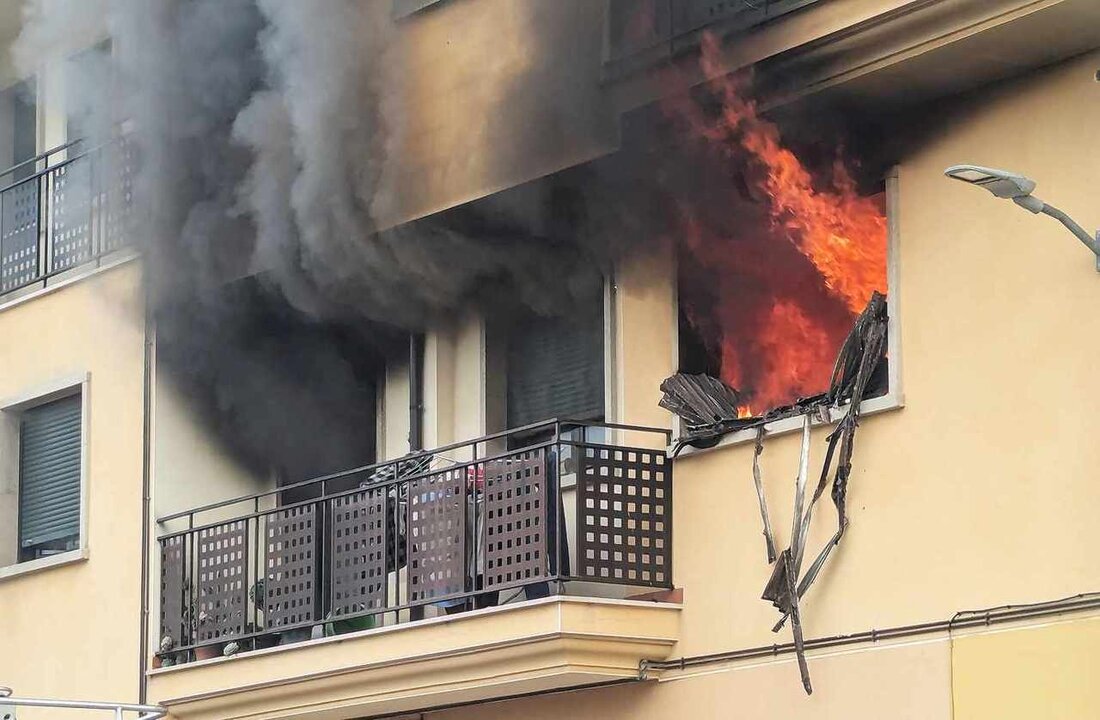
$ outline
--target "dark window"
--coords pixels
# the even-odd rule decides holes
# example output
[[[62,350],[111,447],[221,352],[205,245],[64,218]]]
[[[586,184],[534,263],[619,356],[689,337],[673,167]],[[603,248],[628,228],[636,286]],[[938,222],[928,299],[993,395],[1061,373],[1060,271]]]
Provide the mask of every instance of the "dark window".
[[[20,421],[19,494],[19,561],[28,561],[78,548],[80,524],[81,432],[82,401],[79,394],[25,410]]]
[[[31,159],[37,154],[37,115],[35,85],[34,80],[27,80],[0,92],[0,167],[0,172]],[[0,187],[5,187],[34,173],[35,169],[33,162],[0,177]]]
[[[553,418],[587,420],[604,418],[604,330],[602,298],[592,302],[588,312],[576,312],[560,317],[528,316],[514,323],[508,338],[507,379],[507,423],[510,429]]]

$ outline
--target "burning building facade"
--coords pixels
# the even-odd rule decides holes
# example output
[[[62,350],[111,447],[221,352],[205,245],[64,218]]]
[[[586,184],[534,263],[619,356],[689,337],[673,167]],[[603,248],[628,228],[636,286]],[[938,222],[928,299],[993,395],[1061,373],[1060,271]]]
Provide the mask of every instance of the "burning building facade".
[[[1085,213],[1097,123],[1065,107],[1094,102],[1100,15],[1090,2],[689,1],[381,0],[377,3],[105,1],[103,11],[6,18],[15,61],[5,69],[0,146],[14,166],[2,191],[0,328],[6,333],[0,504],[0,646],[0,682],[28,695],[113,698],[162,704],[173,718],[535,717],[806,716],[989,717],[1098,707],[1088,680],[1098,576],[1088,504],[1098,501],[1087,434],[1092,349],[1085,306],[1096,292],[1091,262],[1055,228],[969,196],[941,178],[943,167],[965,161],[1025,168],[1068,207]],[[100,76],[86,48],[120,76],[116,116],[105,122],[81,86]],[[107,126],[90,149],[64,145]]]

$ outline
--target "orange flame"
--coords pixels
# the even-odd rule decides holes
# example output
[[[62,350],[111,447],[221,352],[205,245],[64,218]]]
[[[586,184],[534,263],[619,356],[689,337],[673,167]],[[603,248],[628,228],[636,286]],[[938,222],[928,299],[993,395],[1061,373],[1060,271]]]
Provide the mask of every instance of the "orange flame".
[[[708,33],[703,36],[701,65],[707,77],[716,84],[722,103],[722,123],[705,134],[709,137],[728,141],[735,133],[741,147],[762,164],[767,174],[765,189],[770,199],[770,211],[773,223],[786,231],[788,238],[817,266],[829,291],[845,301],[852,314],[858,314],[865,307],[873,291],[886,289],[887,224],[885,214],[874,198],[859,196],[848,169],[838,160],[833,167],[833,190],[816,190],[811,174],[794,154],[781,144],[779,130],[774,124],[760,118],[754,101],[745,99],[739,91],[745,76],[724,75],[719,63],[719,45],[715,37]]]
[[[723,381],[746,394],[749,400],[738,412],[764,411],[827,389],[833,360],[855,316],[864,308],[874,290],[886,291],[887,224],[881,196],[861,197],[847,168],[838,159],[826,183],[820,183],[792,151],[783,146],[777,126],[759,116],[755,101],[743,97],[747,76],[726,74],[720,66],[718,42],[709,34],[703,37],[701,65],[721,110],[711,114],[683,95],[664,104],[720,157],[748,161],[758,169],[767,212],[761,240],[750,246],[729,236],[729,229],[704,227],[687,201],[681,201],[681,245],[689,254],[688,272],[704,273],[719,282],[712,296],[699,295],[684,308],[687,318],[699,334],[715,344]],[[768,238],[786,238],[807,269],[795,270]],[[737,222],[739,232],[752,234],[751,222]]]
[[[836,352],[826,330],[809,317],[801,306],[790,300],[779,300],[771,307],[759,341],[759,347],[764,356],[765,371],[755,389],[755,396],[773,402],[789,402],[801,395],[807,395],[825,388],[828,384],[832,368],[829,364],[822,363],[820,359]]]

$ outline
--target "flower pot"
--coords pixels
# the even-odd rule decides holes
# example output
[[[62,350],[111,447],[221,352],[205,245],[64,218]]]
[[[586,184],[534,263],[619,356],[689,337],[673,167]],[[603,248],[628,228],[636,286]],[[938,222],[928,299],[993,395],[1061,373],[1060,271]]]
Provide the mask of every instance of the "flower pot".
[[[215,643],[213,644],[205,645],[195,648],[194,652],[196,660],[203,660],[215,658],[222,656],[223,647],[223,643]]]
[[[307,641],[311,639],[312,633],[312,629],[307,627],[284,631],[278,634],[278,645],[282,646]]]
[[[324,634],[328,637],[369,629],[373,629],[377,624],[374,616],[363,616],[354,618],[342,620],[334,620],[324,626]]]

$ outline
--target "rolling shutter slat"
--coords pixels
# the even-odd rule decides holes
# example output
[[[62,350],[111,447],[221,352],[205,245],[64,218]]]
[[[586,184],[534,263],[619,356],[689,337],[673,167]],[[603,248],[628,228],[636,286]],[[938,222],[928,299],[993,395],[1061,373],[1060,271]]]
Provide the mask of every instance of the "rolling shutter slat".
[[[507,402],[508,426],[514,428],[553,418],[568,419],[589,419],[604,416],[603,314],[601,302],[598,312],[588,317],[534,318],[515,331],[510,339],[507,376]]]
[[[81,397],[77,395],[26,410],[21,420],[20,443],[20,546],[24,548],[79,535],[80,516],[81,420]]]

